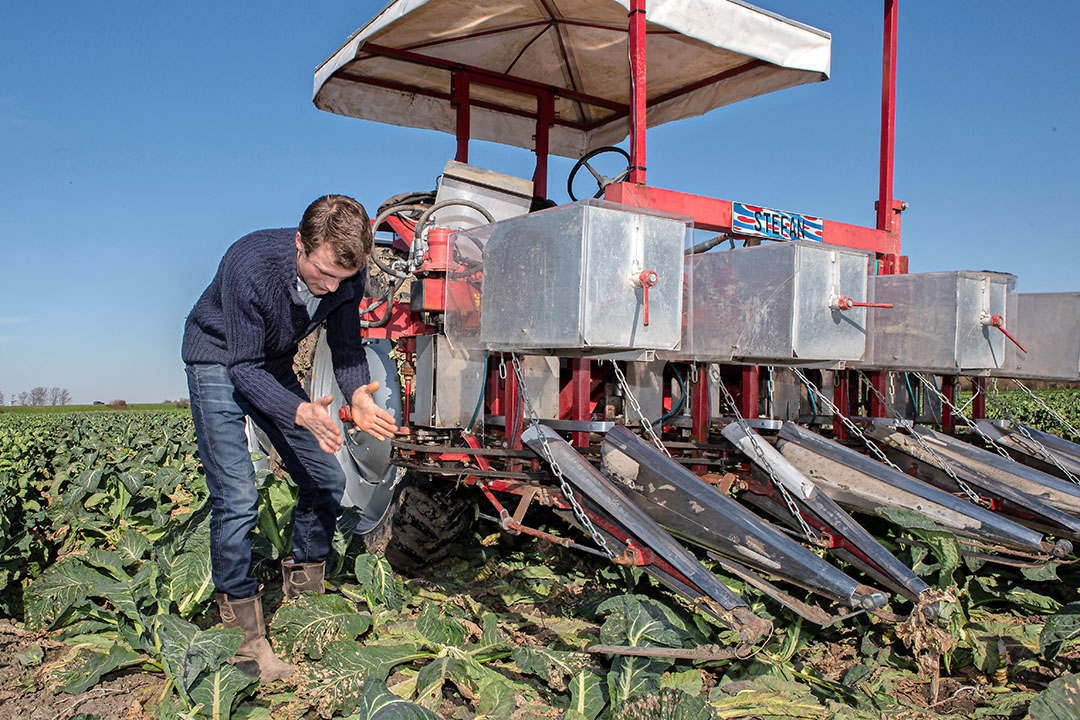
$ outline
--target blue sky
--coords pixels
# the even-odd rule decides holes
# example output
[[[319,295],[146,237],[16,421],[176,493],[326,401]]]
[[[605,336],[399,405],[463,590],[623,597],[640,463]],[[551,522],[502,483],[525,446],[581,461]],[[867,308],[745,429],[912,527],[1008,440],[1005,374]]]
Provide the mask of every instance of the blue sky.
[[[0,286],[0,390],[6,397],[37,385],[69,387],[76,403],[120,398],[143,403],[187,396],[179,350],[183,319],[232,241],[255,228],[293,226],[308,201],[325,192],[350,193],[372,210],[391,194],[430,188],[455,146],[449,135],[379,125],[321,113],[310,103],[313,69],[381,8],[382,2],[137,3],[7,3],[0,54],[0,213],[4,278]],[[1026,292],[1079,290],[1080,227],[1071,209],[1080,193],[1080,87],[1074,61],[1080,6],[1072,2],[1018,3],[1001,0],[901,0],[895,195],[912,206],[903,219],[903,243],[913,271],[992,269],[1014,272]],[[833,34],[832,78],[649,131],[649,184],[872,226],[877,187],[882,9],[878,0],[761,0],[760,5]],[[474,142],[471,161],[528,178],[533,162],[526,152]],[[572,161],[555,159],[550,166],[552,197],[564,201],[563,179]]]

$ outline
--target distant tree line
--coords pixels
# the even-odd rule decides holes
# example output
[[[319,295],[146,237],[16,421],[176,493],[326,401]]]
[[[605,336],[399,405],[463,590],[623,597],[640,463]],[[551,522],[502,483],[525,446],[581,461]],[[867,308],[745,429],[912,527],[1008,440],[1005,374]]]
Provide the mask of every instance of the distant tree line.
[[[71,404],[71,398],[70,391],[66,388],[55,387],[48,388],[41,386],[33,387],[29,392],[24,391],[17,394],[11,393],[9,402],[11,406],[19,405],[26,406],[67,405]],[[4,404],[4,394],[0,391],[0,405]]]

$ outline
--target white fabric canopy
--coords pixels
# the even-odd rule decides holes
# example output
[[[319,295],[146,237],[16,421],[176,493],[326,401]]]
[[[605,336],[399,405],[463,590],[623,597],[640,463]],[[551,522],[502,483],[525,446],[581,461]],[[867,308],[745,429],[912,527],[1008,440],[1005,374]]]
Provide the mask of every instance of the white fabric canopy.
[[[396,0],[359,31],[316,71],[313,100],[318,109],[389,124],[456,133],[456,112],[449,99],[454,63],[618,104],[619,109],[564,96],[555,99],[556,124],[550,129],[550,153],[575,158],[598,146],[616,144],[629,135],[630,123],[626,109],[631,99],[631,77],[628,58],[628,0]],[[825,33],[735,0],[647,0],[647,121],[650,126],[699,115],[721,106],[788,87],[829,78],[832,39]],[[536,120],[512,112],[536,113],[536,96],[474,82],[471,87],[470,137],[533,149]]]

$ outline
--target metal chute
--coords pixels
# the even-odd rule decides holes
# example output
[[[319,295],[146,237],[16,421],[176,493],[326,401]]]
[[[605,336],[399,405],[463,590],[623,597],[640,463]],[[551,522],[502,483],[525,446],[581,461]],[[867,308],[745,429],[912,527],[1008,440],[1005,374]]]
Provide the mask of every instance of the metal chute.
[[[604,472],[625,488],[631,499],[665,528],[681,539],[718,552],[727,558],[857,609],[871,610],[884,606],[888,596],[849,577],[755,515],[622,426],[617,426],[606,434],[602,447]],[[823,624],[833,619],[818,608],[816,612],[798,604],[793,609],[814,622]]]
[[[930,587],[878,543],[875,538],[768,443],[756,431],[744,429],[739,423],[730,423],[722,431],[723,435],[754,463],[773,476],[782,485],[800,513],[809,513],[811,517],[804,516],[808,522],[812,520],[835,539],[843,541],[842,549],[847,559],[910,599],[918,600]]]
[[[1038,532],[887,466],[838,443],[791,423],[784,423],[779,434],[778,448],[783,456],[814,480],[816,485],[834,500],[845,506],[871,512],[881,507],[893,507],[918,511],[939,525],[950,529],[958,535],[1030,552],[1062,556],[1072,550],[1069,541],[1050,543]]]
[[[956,440],[921,426],[913,426],[910,431],[917,434],[922,443],[918,442],[914,437],[894,428],[880,427],[874,429],[872,435],[880,442],[891,459],[903,468],[911,468],[921,478],[951,492],[959,492],[958,480],[975,489],[981,497],[989,501],[996,510],[1016,518],[1021,522],[1073,540],[1080,540],[1080,519],[1014,486],[1012,480],[1020,477],[1014,474],[1004,480],[990,476],[960,458]],[[947,445],[953,453],[944,452]]]
[[[675,580],[670,585],[678,592],[689,595],[693,601],[704,603],[739,631],[744,643],[754,642],[768,631],[769,624],[751,613],[745,601],[732,591],[659,525],[620,491],[616,485],[597,470],[552,429],[536,424],[522,432],[522,440],[550,463],[557,464],[562,474],[601,511],[611,517],[617,524],[663,562],[659,564],[662,575]]]

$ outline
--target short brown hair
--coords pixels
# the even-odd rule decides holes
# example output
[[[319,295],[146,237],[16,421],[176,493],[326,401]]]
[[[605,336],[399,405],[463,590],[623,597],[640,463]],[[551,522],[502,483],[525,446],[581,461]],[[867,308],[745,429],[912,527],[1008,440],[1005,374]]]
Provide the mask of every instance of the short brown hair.
[[[309,254],[326,242],[331,246],[336,263],[346,270],[354,270],[364,263],[371,252],[373,243],[373,228],[364,207],[353,198],[342,195],[325,195],[312,202],[304,212],[299,228],[300,237],[305,253]]]

